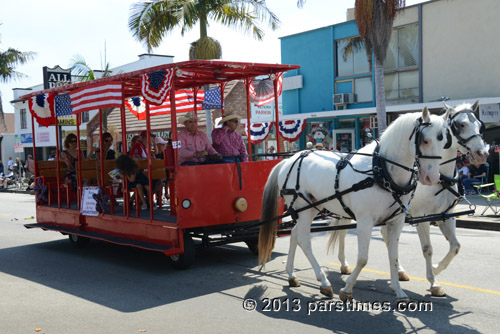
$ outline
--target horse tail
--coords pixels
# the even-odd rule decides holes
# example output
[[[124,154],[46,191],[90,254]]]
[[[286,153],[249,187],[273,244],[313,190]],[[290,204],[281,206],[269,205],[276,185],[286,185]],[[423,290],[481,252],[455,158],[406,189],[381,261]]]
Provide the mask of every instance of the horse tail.
[[[336,242],[338,238],[339,230],[334,230],[330,233],[330,237],[327,243],[327,255],[329,252],[331,248],[332,252],[334,251],[336,244]],[[340,221],[339,219],[333,218],[330,222],[328,226],[338,226]]]
[[[277,214],[279,201],[278,176],[282,166],[286,160],[283,160],[272,169],[265,186],[263,195],[261,221],[264,224],[260,227],[258,243],[259,264],[263,265],[270,259],[272,251],[274,247],[277,234],[277,228],[278,220],[271,220],[278,215]]]

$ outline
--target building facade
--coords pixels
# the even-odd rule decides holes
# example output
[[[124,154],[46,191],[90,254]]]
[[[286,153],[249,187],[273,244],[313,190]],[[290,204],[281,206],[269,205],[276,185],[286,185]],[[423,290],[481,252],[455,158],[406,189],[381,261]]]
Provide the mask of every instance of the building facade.
[[[500,10],[500,2],[495,0],[457,0],[451,1],[435,0],[408,7],[401,11],[395,21],[385,63],[385,91],[389,123],[399,113],[420,111],[425,105],[433,111],[441,110],[444,100],[449,106],[480,99],[480,116],[488,128],[485,138],[489,144],[498,144],[500,140],[500,69],[495,55],[500,52],[500,40],[496,37],[500,29],[500,21],[496,18]],[[295,114],[299,117],[308,119],[306,130],[301,139],[301,148],[308,141],[323,140],[330,148],[343,151],[362,147],[369,139],[368,132],[376,136],[374,69],[369,62],[354,19],[353,10],[349,10],[346,22],[288,36],[281,38],[282,63],[301,65],[300,69],[286,73],[286,80],[301,82],[283,92],[284,115]]]

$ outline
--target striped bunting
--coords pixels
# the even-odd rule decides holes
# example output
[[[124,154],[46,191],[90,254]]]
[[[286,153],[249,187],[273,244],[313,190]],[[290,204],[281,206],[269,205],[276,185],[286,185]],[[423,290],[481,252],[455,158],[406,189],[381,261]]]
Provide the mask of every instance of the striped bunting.
[[[104,108],[120,107],[122,103],[122,82],[104,82],[90,86],[78,89],[70,93],[71,104],[72,108],[72,113],[75,114],[80,112]]]

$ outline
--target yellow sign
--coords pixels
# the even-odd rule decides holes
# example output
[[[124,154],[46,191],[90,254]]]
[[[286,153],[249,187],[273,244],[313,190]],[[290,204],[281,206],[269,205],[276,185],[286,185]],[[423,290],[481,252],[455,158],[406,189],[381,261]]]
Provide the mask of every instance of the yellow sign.
[[[58,125],[61,126],[76,126],[77,124],[76,115],[70,115],[66,116],[59,116],[58,119]]]

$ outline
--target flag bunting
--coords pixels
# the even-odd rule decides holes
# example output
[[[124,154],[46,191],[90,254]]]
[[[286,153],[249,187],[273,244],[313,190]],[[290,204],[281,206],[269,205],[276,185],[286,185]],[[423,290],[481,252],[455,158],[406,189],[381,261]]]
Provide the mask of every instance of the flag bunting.
[[[28,100],[29,109],[32,115],[40,125],[47,127],[56,124],[56,120],[54,116],[54,96],[53,92],[48,94],[41,94],[30,97]]]
[[[169,68],[164,70],[153,72],[146,73],[141,76],[141,92],[144,97],[150,104],[155,105],[159,105],[163,104],[165,100],[168,100],[169,95],[172,85],[172,81],[174,72],[174,68]]]
[[[282,138],[290,142],[293,142],[299,139],[305,127],[306,119],[300,119],[296,120],[287,120],[279,122],[279,131]]]
[[[261,142],[265,140],[269,134],[274,122],[267,122],[265,123],[252,123],[250,126],[250,137],[248,134],[248,127],[249,126],[245,125],[245,132],[251,143],[256,144]]]

